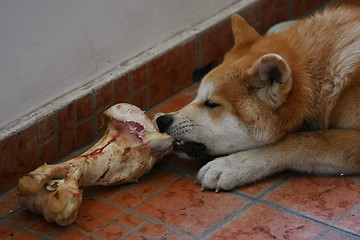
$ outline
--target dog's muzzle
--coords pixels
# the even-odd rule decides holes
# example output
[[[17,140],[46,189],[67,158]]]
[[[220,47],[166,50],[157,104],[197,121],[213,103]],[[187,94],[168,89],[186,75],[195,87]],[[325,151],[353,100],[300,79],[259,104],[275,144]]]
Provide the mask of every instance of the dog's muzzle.
[[[174,145],[173,149],[175,153],[181,157],[186,158],[199,158],[205,155],[206,150],[206,146],[202,143],[197,142],[193,141],[189,141],[181,139],[180,140],[178,136],[171,136],[175,138]],[[170,130],[169,132],[169,130],[174,121],[173,117],[169,115],[162,115],[157,118],[156,121],[159,131],[163,133],[166,132],[171,135],[172,135]]]

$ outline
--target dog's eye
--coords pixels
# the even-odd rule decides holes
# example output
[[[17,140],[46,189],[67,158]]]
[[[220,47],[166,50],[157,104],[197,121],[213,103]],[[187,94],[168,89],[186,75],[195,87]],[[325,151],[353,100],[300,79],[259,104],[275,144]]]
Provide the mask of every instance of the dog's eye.
[[[218,105],[220,104],[215,103],[210,100],[206,100],[208,101],[205,101],[204,105],[207,107],[211,108],[215,108],[221,105]]]

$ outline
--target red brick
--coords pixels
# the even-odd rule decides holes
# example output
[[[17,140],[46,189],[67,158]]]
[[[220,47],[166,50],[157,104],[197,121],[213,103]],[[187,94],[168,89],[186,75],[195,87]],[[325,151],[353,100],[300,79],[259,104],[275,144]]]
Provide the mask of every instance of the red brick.
[[[289,6],[290,0],[276,0],[276,4],[275,6],[276,8],[287,7]]]
[[[206,30],[200,34],[199,41],[200,65],[199,67],[203,67],[209,64],[213,61],[217,61],[219,64],[222,62],[224,54],[232,47],[234,43],[230,18],[225,20]]]
[[[135,70],[131,72],[132,80],[132,90],[135,91],[141,88],[147,84],[147,65],[145,64]]]
[[[301,17],[304,13],[304,1],[300,1],[294,0],[296,1],[293,1],[292,7],[291,11],[292,9],[292,16],[293,18],[297,18]]]
[[[288,8],[283,8],[278,11],[277,12],[275,15],[275,23],[278,23],[289,20],[289,12]]]
[[[104,114],[103,114],[105,110],[101,111],[97,113],[96,114],[96,129],[98,132],[103,130],[106,129],[107,125],[106,119],[104,118]]]
[[[39,122],[39,140],[42,141],[43,141],[51,136],[55,133],[55,118],[54,114],[52,114]]]
[[[59,110],[57,114],[58,136],[58,144],[59,156],[62,157],[70,153],[75,150],[75,121],[74,104],[72,103],[63,108],[63,109]]]
[[[56,159],[56,144],[54,139],[51,139],[46,142],[40,145],[39,150],[39,160],[40,164],[49,163],[51,163],[55,161]]]
[[[92,94],[90,93],[82,97],[76,101],[76,111],[77,121],[80,121],[92,115],[93,111],[92,100]]]
[[[35,128],[36,127],[32,126],[16,134],[5,139],[0,142],[0,184],[0,192],[1,192],[17,184],[18,179],[32,170],[35,169],[37,163],[36,142],[36,137]]]
[[[317,1],[312,0],[309,0],[305,1],[305,13],[308,13],[316,9],[317,7]]]
[[[111,85],[110,83],[100,88],[95,91],[95,110],[98,110],[108,106],[111,105],[112,101],[112,92]]]
[[[267,31],[269,28],[275,24],[275,0],[267,0],[261,2],[262,16],[262,31],[263,33]]]
[[[82,146],[90,142],[94,139],[94,134],[93,121],[92,117],[84,122],[80,123],[77,128],[77,143],[78,147]]]
[[[133,93],[132,99],[133,104],[144,110],[149,107],[148,100],[148,93],[147,88],[143,88]]]
[[[257,21],[260,17],[261,14],[260,9],[259,1],[253,2],[255,3],[250,4],[244,9],[239,14],[244,17],[245,20],[249,23],[253,23]]]
[[[125,75],[114,81],[114,102],[116,103],[120,103],[124,102],[129,103],[130,101],[130,91],[129,78],[127,73],[126,75]]]
[[[183,88],[190,85],[192,82],[192,74],[196,67],[196,40],[194,39],[184,44],[179,46],[178,46],[155,59],[150,62],[149,65],[150,101],[150,105],[153,105],[177,92],[178,91]]]

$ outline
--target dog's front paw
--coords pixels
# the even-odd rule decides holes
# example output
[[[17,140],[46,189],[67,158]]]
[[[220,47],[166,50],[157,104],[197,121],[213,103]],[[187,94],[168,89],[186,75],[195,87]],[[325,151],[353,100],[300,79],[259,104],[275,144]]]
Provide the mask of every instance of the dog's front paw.
[[[241,184],[241,181],[239,181],[239,175],[241,175],[241,170],[237,164],[234,164],[234,160],[230,159],[227,157],[222,157],[224,158],[219,158],[212,161],[203,166],[198,173],[196,183],[200,184],[202,185],[201,190],[202,191],[206,189],[215,189],[216,192],[219,192],[221,190],[230,190],[237,186]]]

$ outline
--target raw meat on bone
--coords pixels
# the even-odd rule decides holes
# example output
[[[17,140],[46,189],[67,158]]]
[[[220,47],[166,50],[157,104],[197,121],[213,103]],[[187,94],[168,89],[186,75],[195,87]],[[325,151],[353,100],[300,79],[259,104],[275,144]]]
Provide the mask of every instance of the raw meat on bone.
[[[171,151],[173,139],[169,135],[159,132],[154,125],[141,109],[129,104],[122,103],[113,106],[104,112],[104,115],[108,121],[107,129],[103,137],[92,147],[87,151],[79,156],[65,162],[59,164],[49,165],[45,164],[21,178],[18,183],[19,198],[20,204],[35,214],[42,214],[47,221],[56,223],[63,226],[68,225],[75,221],[79,209],[82,201],[82,191],[79,187],[98,185],[106,185],[119,184],[137,181],[142,176],[150,171],[158,159]]]

